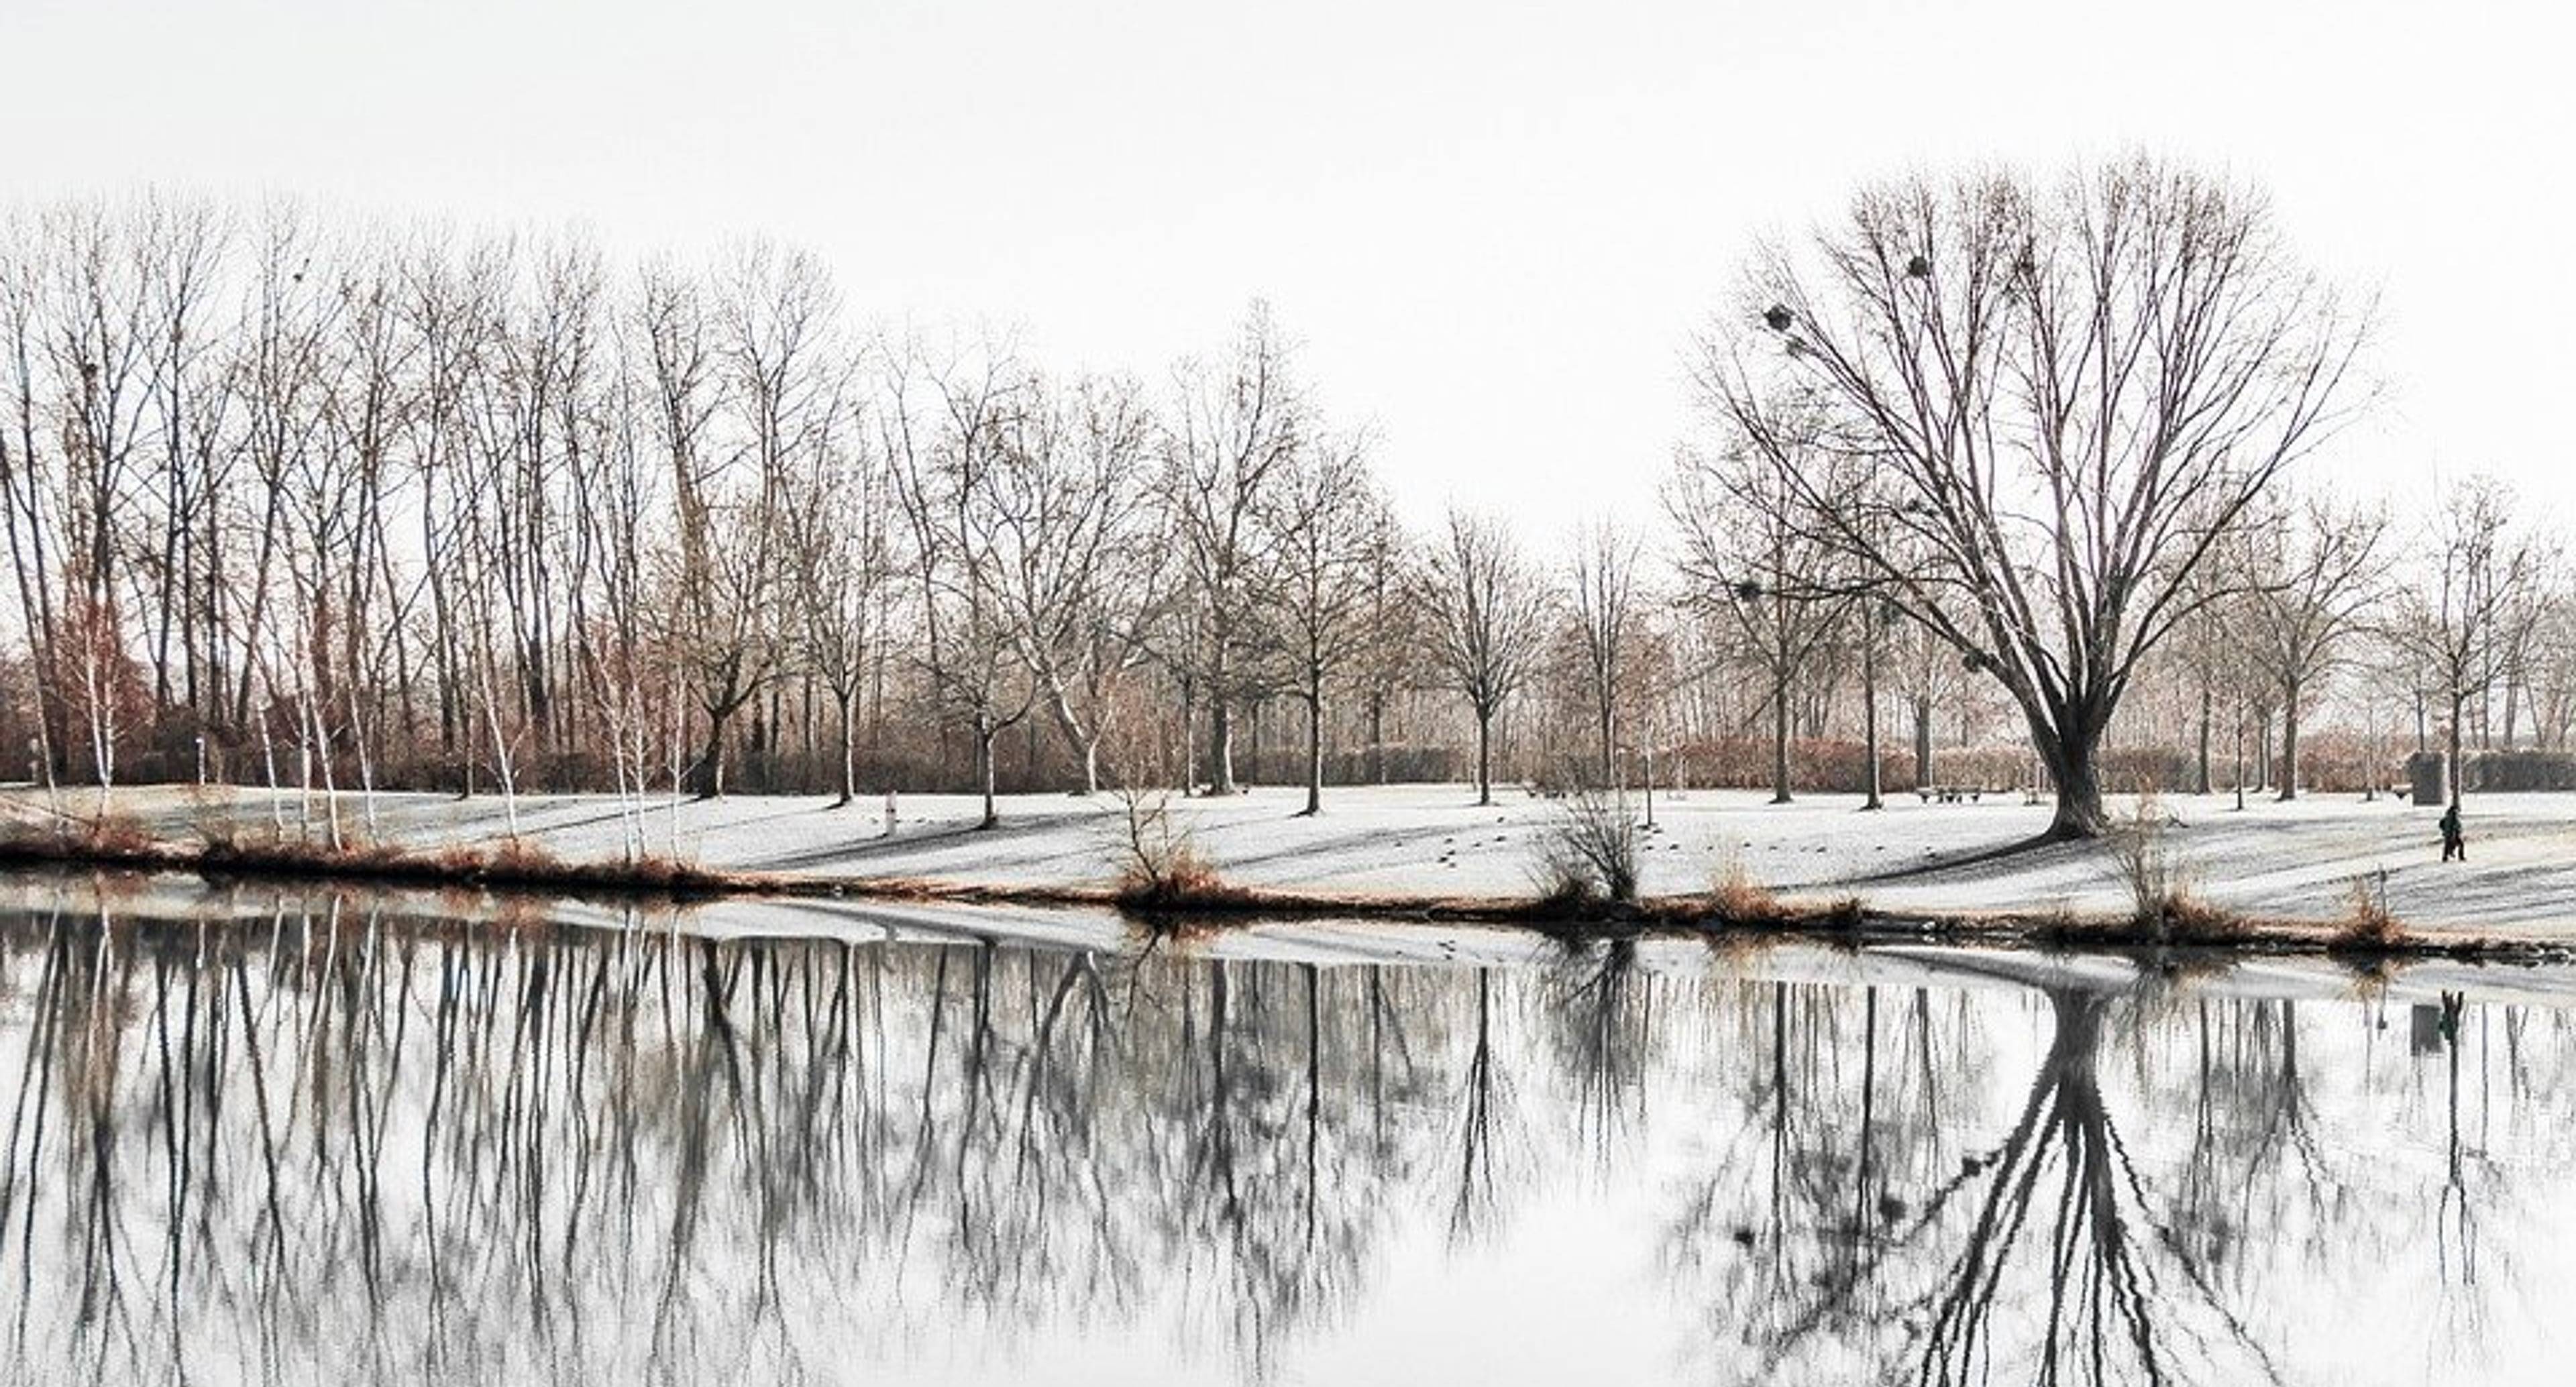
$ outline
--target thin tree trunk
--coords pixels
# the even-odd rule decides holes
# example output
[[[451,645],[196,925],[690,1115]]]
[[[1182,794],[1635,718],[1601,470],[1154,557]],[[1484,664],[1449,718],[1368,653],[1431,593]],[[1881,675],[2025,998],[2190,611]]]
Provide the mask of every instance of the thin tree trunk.
[[[1220,697],[1214,699],[1211,711],[1210,762],[1210,793],[1216,795],[1230,795],[1237,792],[1233,763],[1233,730],[1230,700]]]
[[[1602,783],[1605,788],[1616,787],[1619,780],[1615,746],[1615,710],[1606,690],[1599,713],[1599,732],[1601,749]]]
[[[1929,790],[1933,784],[1933,756],[1932,699],[1927,695],[1919,695],[1914,699],[1913,718],[1914,772],[1915,788],[1918,792]]]
[[[1865,768],[1865,811],[1883,808],[1880,757],[1876,633],[1872,622],[1872,629],[1864,633],[1863,666]]]
[[[1477,731],[1477,767],[1478,807],[1484,807],[1492,805],[1491,780],[1491,735],[1492,709],[1480,708],[1476,711]]]
[[[1302,813],[1307,816],[1319,815],[1322,807],[1321,801],[1323,778],[1323,753],[1321,741],[1321,702],[1320,681],[1319,677],[1310,681],[1305,700],[1307,709],[1306,805]]]
[[[2447,750],[2450,766],[2450,804],[2455,807],[2463,802],[2465,776],[2462,727],[2466,697],[2463,691],[2456,689],[2451,694],[2451,716],[2447,740]]]
[[[976,729],[978,773],[983,809],[979,830],[988,830],[1000,824],[997,803],[995,765],[995,742],[1000,729],[980,719]]]
[[[2300,729],[2299,688],[2294,680],[2285,690],[2278,798],[2280,802],[2293,802],[2298,796],[2299,773],[2298,762]]]
[[[2205,683],[2200,691],[2197,737],[2197,792],[2204,797],[2212,793],[2212,734],[2213,692]]]
[[[1384,740],[1385,695],[1381,692],[1371,692],[1368,710],[1368,728],[1370,751],[1370,777],[1373,783],[1383,785],[1388,782]]]
[[[844,807],[853,802],[856,796],[855,740],[855,710],[858,688],[853,681],[846,688],[836,691],[839,724],[840,788],[837,804]]]
[[[1786,804],[1792,802],[1789,755],[1790,704],[1789,691],[1785,680],[1775,680],[1772,698],[1773,708],[1773,804]]]

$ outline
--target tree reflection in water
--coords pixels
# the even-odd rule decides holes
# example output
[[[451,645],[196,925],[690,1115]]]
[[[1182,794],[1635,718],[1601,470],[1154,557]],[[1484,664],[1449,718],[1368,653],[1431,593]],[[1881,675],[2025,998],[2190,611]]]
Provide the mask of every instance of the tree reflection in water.
[[[2146,1382],[2317,1378],[2290,1355],[2291,1296],[2344,1285],[2352,1268],[2421,1263],[2430,1353],[2459,1362],[2493,1329],[2519,1228],[2569,1168],[2564,1016],[2448,998],[2404,1054],[2373,1003],[2225,997],[2183,986],[2120,992],[1889,982],[1807,983],[1645,963],[1634,946],[1593,947],[1548,968],[1341,966],[956,942],[745,941],[398,916],[364,899],[319,895],[218,924],[59,912],[0,920],[0,1065],[14,1075],[0,1185],[10,1359],[66,1380],[841,1380],[972,1353],[1039,1363],[1068,1334],[1132,1330],[1190,1346],[1200,1373],[1259,1378],[1346,1326],[1382,1287],[1397,1249],[1428,1241],[1449,1260],[1503,1255],[1533,1203],[1644,1189],[1659,1231],[1623,1245],[1640,1291],[1685,1313],[1684,1350],[1714,1378]],[[2414,1162],[2350,1144],[2375,1122],[2428,1157]]]

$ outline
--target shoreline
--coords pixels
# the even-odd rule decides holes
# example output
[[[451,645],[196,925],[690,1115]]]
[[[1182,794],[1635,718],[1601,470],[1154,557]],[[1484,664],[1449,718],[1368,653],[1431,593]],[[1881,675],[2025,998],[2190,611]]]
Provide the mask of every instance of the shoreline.
[[[2422,960],[2530,967],[2576,963],[2576,943],[2466,930],[2391,926],[2376,932],[2345,922],[2242,915],[2203,908],[2160,921],[2095,912],[1895,910],[1866,905],[1856,895],[1825,902],[1785,900],[1760,892],[1749,902],[1721,891],[1652,895],[1630,902],[1480,895],[1360,894],[1221,884],[1194,891],[1150,893],[1092,885],[982,883],[888,875],[788,874],[711,868],[651,857],[625,861],[566,861],[522,842],[423,850],[377,843],[335,847],[283,839],[260,844],[216,839],[195,847],[115,829],[102,833],[16,833],[0,838],[0,867],[194,875],[205,881],[475,889],[525,897],[656,902],[683,908],[733,901],[843,900],[866,903],[1112,910],[1161,936],[1192,937],[1263,923],[1328,919],[1384,923],[1505,927],[1570,944],[1650,938],[1728,942],[1793,941],[1847,949],[1900,944],[1999,949],[2328,960],[2358,971]]]

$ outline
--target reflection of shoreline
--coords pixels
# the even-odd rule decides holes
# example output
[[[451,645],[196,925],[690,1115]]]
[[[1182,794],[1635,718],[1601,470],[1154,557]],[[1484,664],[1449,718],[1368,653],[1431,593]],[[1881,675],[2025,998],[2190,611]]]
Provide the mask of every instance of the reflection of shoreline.
[[[125,919],[194,927],[210,918],[263,924],[276,912],[336,899],[346,912],[399,920],[453,919],[627,932],[638,929],[730,941],[953,942],[1078,951],[1183,950],[1194,957],[1343,966],[1520,967],[1561,957],[1582,944],[1518,927],[1321,915],[1282,921],[1248,921],[1153,942],[1149,928],[1106,908],[1075,909],[821,895],[736,898],[697,904],[366,882],[309,884],[200,880],[190,874],[56,871],[0,874],[0,911],[105,910]],[[1913,932],[1885,942],[1794,934],[1752,937],[1670,930],[1621,935],[1641,969],[1661,973],[1738,975],[1840,985],[1923,985],[2126,990],[2146,971],[2188,975],[2195,992],[2243,998],[2343,999],[2362,987],[2385,1000],[2438,1003],[2444,996],[2576,1010],[2576,968],[2418,959],[2374,971],[2319,954],[2247,955],[2225,949],[2091,950],[2067,947],[2042,950],[1930,941]]]
[[[1429,1238],[1473,1257],[1575,1170],[1620,1170],[1679,1133],[1745,1134],[1699,1163],[1665,1242],[1672,1287],[1713,1307],[1731,1372],[1769,1361],[1792,1381],[1807,1342],[1884,1367],[1971,1336],[2015,1359],[2034,1309],[2072,1288],[2032,1252],[2074,1210],[2076,1264],[2165,1279],[2151,1309],[2191,1295],[2269,1349],[2269,1290],[2313,1271],[2313,1249],[2266,1245],[2281,1219],[2226,1203],[2332,1188],[2384,1223],[2401,1201],[2373,1200],[2324,1133],[2308,1004],[2153,994],[1839,984],[1650,970],[1638,950],[1594,949],[1543,971],[1228,960],[1161,945],[1145,955],[966,942],[755,941],[407,919],[331,896],[220,926],[166,928],[60,911],[0,923],[0,1068],[21,1078],[0,1173],[0,1273],[21,1358],[135,1378],[167,1368],[366,1380],[434,1369],[473,1378],[831,1374],[933,1342],[1042,1343],[1069,1323],[1155,1321],[1248,1377],[1266,1377],[1370,1299],[1391,1243]],[[2453,1111],[2454,1205],[2492,1261],[2505,1167],[2484,1165]],[[2479,1058],[2449,1044],[2450,1100],[2473,1095]],[[2559,1026],[2518,1062],[2570,1063]],[[1993,1275],[1942,1319],[1967,1266]],[[1794,1321],[1821,1285],[1841,1308]],[[2192,1286],[2183,1259],[2236,1276]]]

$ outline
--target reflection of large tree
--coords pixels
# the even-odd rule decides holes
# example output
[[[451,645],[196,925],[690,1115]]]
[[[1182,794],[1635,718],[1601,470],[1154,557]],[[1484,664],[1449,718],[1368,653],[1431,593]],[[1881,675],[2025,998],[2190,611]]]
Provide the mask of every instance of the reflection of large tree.
[[[1891,1018],[1880,991],[1770,986],[1745,989],[1745,1128],[1716,1149],[1708,1177],[1687,1184],[1667,1231],[1664,1266],[1683,1286],[1707,1285],[1720,1334],[1736,1333],[1772,1379],[1831,1376],[1858,1361],[1934,1383],[1992,1380],[2135,1382],[2280,1379],[2278,1351],[2259,1327],[2276,1310],[2285,1271],[2332,1277],[2361,1255],[2421,1238],[2417,1209],[2493,1208],[2498,1189],[2463,1189],[2460,1165],[2423,1202],[2356,1187],[2357,1173],[2331,1168],[2299,1051],[2300,1013],[2288,1002],[2203,1000],[2181,1007],[2151,995],[2061,989],[2045,992],[2045,1047],[1992,1139],[1931,1123],[1936,1073],[1976,1074],[1994,1063],[1964,1027],[1937,1028],[1919,993],[1905,1016]],[[2105,1057],[2116,1056],[2153,1117],[2143,1148],[2104,1089]],[[2484,1298],[2466,1294],[2456,1305],[2472,1315]]]
[[[1917,1227],[1929,1227],[1953,1198],[1970,1202],[1968,1225],[1932,1295],[1909,1308],[1907,1327],[1918,1338],[1922,1380],[1945,1383],[1971,1380],[1995,1359],[1999,1336],[2027,1334],[2031,1346],[2004,1345],[2043,1382],[2082,1377],[2098,1380],[2195,1381],[2210,1377],[2190,1365],[2236,1349],[2268,1379],[2279,1375],[2233,1314],[2211,1292],[2197,1260],[2161,1225],[2102,1093],[2098,1069],[2107,999],[2098,993],[2063,990],[2049,994],[2056,1026],[2020,1117],[2005,1140],[1938,1193]],[[2033,1327],[2028,1303],[1999,1295],[2017,1260],[2036,1258],[2045,1269],[2044,1321]],[[1998,1323],[1998,1309],[2021,1323]],[[2214,1325],[2193,1322],[2202,1311]]]
[[[1762,1348],[1775,1371],[1816,1348],[1818,1336],[1870,1333],[1891,1337],[1878,1352],[1911,1363],[1917,1380],[1935,1384],[1982,1380],[1997,1369],[2033,1381],[2192,1381],[2231,1369],[2274,1375],[2262,1351],[2214,1294],[2189,1250],[2175,1238],[2103,1095],[2099,1068],[2109,996],[2082,990],[2052,990],[2050,1039],[2012,1122],[1998,1142],[1964,1152],[1950,1171],[1921,1186],[1919,1203],[1879,1179],[1885,1170],[1871,1130],[1879,1098],[1877,995],[1863,997],[1860,1134],[1831,1169],[1850,1174],[1845,1205],[1827,1216],[1823,1243],[1838,1252],[1821,1266],[1795,1268],[1805,1285],[1769,1284],[1783,1311]],[[1788,1236],[1776,1219],[1767,1242]]]

